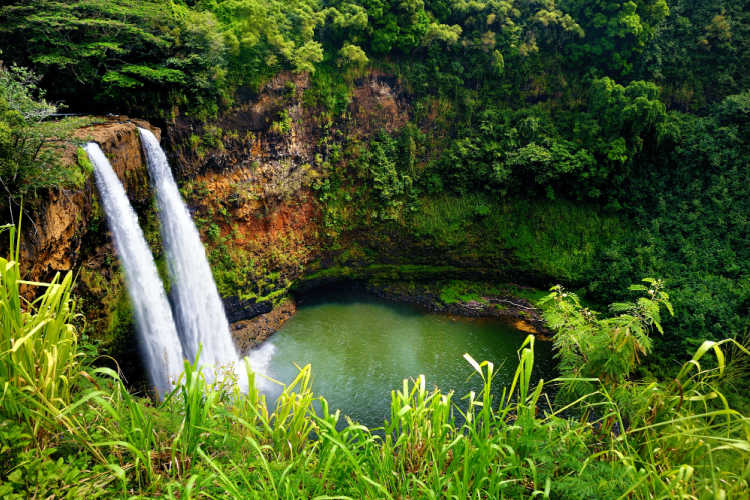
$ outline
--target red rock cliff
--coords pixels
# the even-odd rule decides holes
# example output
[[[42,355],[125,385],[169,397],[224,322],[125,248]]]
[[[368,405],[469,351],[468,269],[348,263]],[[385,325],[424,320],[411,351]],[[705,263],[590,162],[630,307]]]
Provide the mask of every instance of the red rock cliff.
[[[87,252],[81,245],[89,230],[89,223],[98,209],[98,196],[92,174],[79,189],[58,189],[45,192],[31,214],[32,223],[25,222],[22,244],[22,258],[27,278],[32,280],[47,279],[56,272],[72,270],[85,260]],[[160,137],[160,130],[141,120],[131,120],[126,117],[106,118],[100,123],[80,129],[74,134],[76,139],[84,141],[96,141],[107,156],[133,202],[144,202],[149,196],[147,172],[142,154],[137,126],[148,128]],[[66,149],[64,163],[74,165],[77,161],[77,146],[72,143]],[[112,252],[111,244],[107,251]],[[99,226],[98,231],[106,229]]]

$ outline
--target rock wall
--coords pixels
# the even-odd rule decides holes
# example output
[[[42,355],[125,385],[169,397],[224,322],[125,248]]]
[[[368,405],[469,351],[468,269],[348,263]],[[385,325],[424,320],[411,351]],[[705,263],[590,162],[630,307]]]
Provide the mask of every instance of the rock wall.
[[[287,298],[290,288],[315,273],[325,273],[330,269],[372,269],[374,264],[399,265],[413,261],[446,277],[442,267],[433,267],[440,257],[412,237],[383,229],[366,235],[330,235],[325,223],[326,204],[315,191],[316,182],[331,166],[336,150],[364,143],[381,131],[395,134],[412,119],[410,98],[397,79],[374,71],[354,82],[345,112],[335,115],[305,99],[311,84],[307,75],[279,74],[258,93],[209,121],[179,115],[163,125],[165,149],[206,247],[226,306],[233,319],[235,340],[245,349],[265,339],[294,313],[294,304]],[[77,292],[88,323],[88,331],[114,353],[132,351],[132,316],[92,175],[81,189],[49,192],[33,211],[34,225],[26,228],[23,240],[28,279],[48,280],[56,271],[78,270]],[[160,131],[145,122],[124,117],[108,117],[76,132],[77,139],[98,141],[125,186],[159,264],[160,238],[137,127],[148,127],[160,138]],[[70,145],[65,160],[71,164],[77,161],[77,147]],[[377,236],[377,241],[367,249],[358,243]],[[429,132],[438,137],[440,126]]]
[[[74,271],[76,278],[74,291],[80,312],[79,325],[91,337],[99,340],[104,351],[117,359],[128,377],[137,380],[143,376],[136,343],[133,336],[132,317],[123,279],[108,229],[105,215],[101,209],[93,174],[89,167],[85,180],[78,188],[49,190],[38,198],[25,203],[22,240],[22,269],[25,279],[33,281],[49,281],[57,272]],[[153,237],[156,226],[152,206],[152,196],[137,127],[149,128],[159,138],[162,132],[147,122],[122,116],[93,118],[91,125],[77,130],[73,139],[64,148],[63,163],[75,168],[88,159],[78,145],[90,141],[97,142],[109,159],[139,216],[154,249],[158,251],[158,238]],[[35,287],[28,287],[22,291],[31,299],[37,292]]]
[[[82,264],[92,250],[81,245],[89,236],[90,229],[95,229],[98,234],[104,227],[91,228],[91,221],[101,217],[98,211],[98,196],[92,174],[80,188],[76,190],[64,189],[51,190],[43,195],[31,213],[31,224],[26,223],[22,241],[22,259],[25,275],[32,280],[49,279],[54,273],[72,270]],[[137,127],[150,128],[159,138],[160,130],[141,120],[132,120],[127,117],[111,117],[77,131],[74,135],[77,140],[97,142],[108,157],[116,173],[123,183],[129,196],[134,203],[144,203],[149,199],[148,179],[142,154]],[[71,143],[65,150],[64,163],[71,165],[78,161],[78,147]],[[97,250],[112,255],[113,249],[110,242],[102,242],[105,247]]]
[[[172,163],[182,178],[183,189],[207,244],[222,296],[240,294],[244,300],[271,300],[277,304],[291,285],[315,265],[328,260],[337,244],[327,237],[322,212],[326,208],[312,187],[325,169],[322,164],[330,157],[332,150],[359,141],[364,142],[382,130],[395,133],[408,122],[410,115],[409,100],[396,78],[375,71],[355,81],[346,111],[337,117],[311,103],[304,97],[311,84],[308,75],[279,74],[269,82],[258,95],[236,106],[209,123],[179,116],[166,127],[165,136],[169,145]]]

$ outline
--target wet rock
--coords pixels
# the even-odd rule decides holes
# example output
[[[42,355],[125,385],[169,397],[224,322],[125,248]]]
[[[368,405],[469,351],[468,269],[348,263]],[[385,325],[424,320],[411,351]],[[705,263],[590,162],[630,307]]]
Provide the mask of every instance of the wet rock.
[[[251,319],[259,315],[268,313],[272,311],[272,304],[268,301],[257,302],[253,299],[249,300],[243,300],[235,296],[223,298],[224,306],[227,318],[230,323],[247,320]]]
[[[41,193],[36,205],[28,205],[24,215],[31,215],[34,223],[25,225],[22,240],[22,261],[27,279],[34,281],[41,281],[51,278],[55,272],[66,272],[81,264],[89,254],[82,242],[90,229],[89,224],[97,210],[98,193],[94,184],[93,175],[89,176],[80,188],[54,189]],[[94,124],[75,131],[73,135],[76,139],[97,142],[110,160],[113,168],[123,184],[132,202],[141,202],[149,197],[149,185],[145,163],[143,159],[137,126],[148,128],[159,137],[160,131],[144,121],[121,116],[96,118]],[[62,164],[73,165],[77,162],[77,146],[72,142],[64,146]],[[111,245],[108,251],[112,253]]]
[[[289,319],[293,316],[296,311],[296,305],[294,301],[290,299],[286,299],[274,307],[270,312],[256,316],[254,318],[233,323],[231,327],[232,334],[235,344],[240,352],[244,355],[251,349],[257,346],[267,339],[280,328]]]

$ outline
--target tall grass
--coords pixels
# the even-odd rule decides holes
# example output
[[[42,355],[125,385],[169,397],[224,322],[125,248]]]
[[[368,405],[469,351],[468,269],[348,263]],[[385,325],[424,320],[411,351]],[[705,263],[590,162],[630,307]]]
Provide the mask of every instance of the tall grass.
[[[75,304],[71,298],[72,274],[68,272],[62,279],[58,273],[49,283],[22,281],[19,261],[20,245],[14,226],[4,226],[0,231],[8,230],[10,254],[8,259],[0,257],[0,381],[4,382],[0,390],[0,402],[7,413],[28,422],[36,436],[40,433],[45,422],[62,416],[63,411],[73,402],[72,394],[82,368],[75,327],[69,323],[73,320]],[[21,292],[22,285],[44,290],[35,300],[25,300]]]
[[[646,474],[628,490],[633,492],[643,483],[648,491],[684,498],[740,498],[748,493],[748,482],[750,478],[750,419],[730,407],[726,399],[717,387],[726,368],[722,345],[732,343],[746,354],[750,354],[745,347],[733,340],[719,342],[707,341],[702,344],[690,361],[684,364],[677,377],[667,384],[639,384],[610,399],[611,412],[626,429],[615,442],[626,462]],[[615,401],[624,397],[637,398],[640,404],[632,408],[624,408]],[[705,359],[710,352],[714,352],[714,359]]]
[[[106,368],[88,369],[76,345],[69,277],[37,285],[45,291],[37,300],[26,302],[20,296],[17,241],[9,259],[0,261],[3,350],[0,360],[2,395],[0,427],[0,496],[20,497],[287,498],[651,498],[746,498],[750,479],[750,419],[733,409],[719,389],[726,374],[725,351],[731,341],[704,343],[674,380],[609,384],[590,378],[593,390],[554,412],[542,412],[540,401],[552,381],[531,382],[535,340],[530,335],[518,350],[518,365],[511,383],[496,399],[491,391],[496,373],[494,364],[467,356],[467,375],[482,378],[482,390],[461,397],[431,388],[423,375],[407,381],[391,393],[391,411],[382,428],[370,429],[352,421],[312,392],[312,367],[303,366],[272,407],[254,385],[255,374],[247,367],[250,389],[247,395],[228,385],[208,385],[196,361],[188,363],[176,389],[159,404],[129,394],[116,372]],[[735,353],[749,354],[745,346],[733,342]]]

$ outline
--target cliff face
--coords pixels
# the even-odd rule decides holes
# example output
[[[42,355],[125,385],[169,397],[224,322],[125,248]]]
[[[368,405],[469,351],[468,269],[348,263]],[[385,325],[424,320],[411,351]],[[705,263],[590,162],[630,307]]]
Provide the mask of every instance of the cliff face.
[[[328,236],[323,212],[326,208],[315,188],[324,170],[323,165],[347,144],[364,142],[382,130],[393,134],[407,123],[409,116],[409,102],[395,78],[377,73],[372,73],[355,82],[346,111],[336,116],[310,103],[306,96],[311,84],[307,75],[280,74],[268,83],[257,97],[237,106],[210,123],[194,121],[186,117],[177,117],[166,129],[165,134],[174,168],[182,178],[183,190],[206,243],[221,295],[239,296],[247,301],[278,302],[293,283],[321,261],[325,261],[338,244]]]
[[[306,75],[280,74],[255,95],[208,122],[179,116],[165,126],[163,143],[197,226],[201,231],[221,295],[231,318],[236,343],[244,349],[266,338],[294,313],[294,302],[286,299],[290,287],[305,283],[324,283],[333,277],[366,278],[375,276],[383,279],[446,276],[445,255],[439,255],[412,236],[381,224],[374,232],[368,222],[350,235],[330,226],[332,209],[337,215],[355,212],[362,201],[356,197],[373,186],[357,191],[364,181],[353,177],[335,200],[327,199],[326,174],[335,171],[344,176],[352,174],[345,158],[355,158],[380,131],[395,135],[411,120],[410,99],[396,78],[374,72],[354,82],[346,107],[335,113],[308,100],[311,83]],[[80,189],[50,192],[33,210],[34,225],[27,224],[22,242],[28,279],[47,280],[57,271],[78,270],[77,293],[90,333],[120,360],[137,357],[132,336],[132,320],[123,281],[91,174]],[[124,185],[157,260],[160,265],[160,237],[137,126],[148,127],[159,137],[161,132],[143,121],[117,117],[104,119],[77,132],[78,139],[98,141]],[[429,128],[436,120],[429,111],[424,119],[425,132],[440,138],[440,127]],[[65,162],[74,164],[80,152],[73,145],[66,151]]]
[[[123,280],[107,226],[106,218],[100,207],[99,196],[91,169],[79,188],[50,190],[32,202],[26,204],[22,240],[22,263],[25,279],[36,281],[48,281],[58,272],[74,271],[76,275],[75,290],[79,311],[83,314],[88,335],[101,341],[105,351],[115,356],[128,376],[141,377],[142,370],[139,366],[136,343],[133,337],[132,319]],[[109,159],[139,215],[147,235],[153,241],[158,241],[153,235],[155,227],[148,176],[142,152],[137,127],[148,128],[159,137],[161,131],[144,121],[121,117],[94,118],[93,124],[74,132],[75,142],[97,141]],[[81,160],[86,161],[85,153],[72,141],[65,149],[63,163],[80,169]],[[31,297],[37,292],[31,287],[23,291]]]
[[[169,143],[174,167],[186,179],[210,171],[221,173],[240,168],[253,170],[262,169],[258,174],[277,184],[288,176],[271,174],[273,167],[285,164],[292,166],[315,165],[316,154],[326,156],[333,145],[344,137],[349,141],[365,138],[381,130],[391,133],[396,132],[406,124],[411,114],[407,96],[395,77],[376,72],[372,72],[356,81],[344,114],[335,115],[306,100],[305,95],[311,84],[307,74],[280,73],[267,83],[259,95],[237,105],[209,123],[178,116],[166,128],[165,139]]]
[[[305,99],[311,84],[306,75],[281,74],[269,82],[258,95],[243,102],[208,122],[178,116],[166,126],[164,145],[207,248],[220,292],[225,297],[230,316],[236,318],[235,333],[242,345],[251,345],[259,330],[267,335],[291,315],[293,304],[283,300],[290,286],[312,269],[325,268],[331,254],[343,250],[340,242],[329,235],[324,223],[325,204],[314,189],[330,159],[347,144],[365,142],[381,130],[394,134],[410,119],[409,101],[395,78],[373,72],[355,83],[345,110],[336,116]],[[77,291],[90,331],[114,351],[122,351],[123,344],[132,344],[129,334],[132,329],[127,297],[92,174],[80,189],[49,192],[33,211],[34,224],[26,227],[23,239],[27,278],[35,280],[49,279],[56,271],[78,270]],[[147,123],[125,117],[106,118],[77,132],[76,138],[98,142],[110,160],[140,218],[145,233],[159,263],[160,241],[137,125],[161,134]],[[74,165],[80,152],[73,145],[66,150],[65,162]],[[260,313],[264,317],[249,321]]]
[[[93,175],[89,175],[82,187],[76,190],[61,189],[48,191],[32,214],[33,224],[26,224],[23,239],[23,262],[28,277],[33,280],[46,279],[56,272],[72,270],[83,263],[90,254],[90,248],[85,248],[81,245],[89,236],[90,229],[94,229],[98,232],[107,228],[91,226],[91,222],[101,217],[98,211],[98,196]],[[143,203],[149,196],[147,173],[142,155],[137,126],[147,127],[160,136],[160,130],[143,121],[117,117],[76,131],[75,138],[99,143],[125,187],[129,196],[134,203]],[[71,144],[66,150],[63,163],[71,165],[78,161],[77,147]],[[103,242],[102,251],[112,255],[113,251],[110,242]]]

